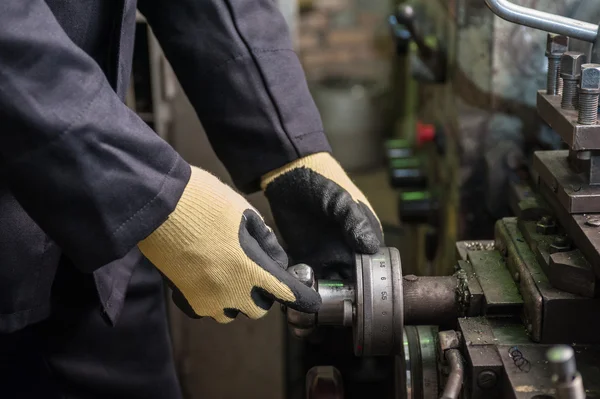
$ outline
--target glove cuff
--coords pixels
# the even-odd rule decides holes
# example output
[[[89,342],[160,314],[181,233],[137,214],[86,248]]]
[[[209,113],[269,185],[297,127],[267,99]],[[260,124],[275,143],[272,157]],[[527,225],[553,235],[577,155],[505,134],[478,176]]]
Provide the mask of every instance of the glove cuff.
[[[337,161],[333,158],[331,154],[326,152],[320,152],[303,157],[289,163],[282,167],[268,173],[261,178],[261,189],[264,191],[268,185],[280,176],[296,169],[304,167],[310,169],[335,181],[336,181],[335,177],[346,175],[345,171],[342,168]]]
[[[202,241],[205,237],[218,235],[220,231],[219,227],[225,225],[229,226],[237,233],[238,225],[245,209],[254,209],[244,198],[209,172],[192,166],[191,177],[177,205],[166,221],[145,239],[138,243],[138,247],[147,258],[165,274],[174,279],[185,279],[187,265],[170,265],[173,258],[185,252],[189,246]],[[221,237],[223,242],[228,242],[225,237]]]

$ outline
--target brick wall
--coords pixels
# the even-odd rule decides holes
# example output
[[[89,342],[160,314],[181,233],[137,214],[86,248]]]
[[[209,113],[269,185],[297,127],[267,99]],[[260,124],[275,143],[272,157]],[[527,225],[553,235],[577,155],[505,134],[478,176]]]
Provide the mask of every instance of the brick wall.
[[[297,27],[297,48],[309,82],[328,76],[343,76],[361,78],[387,79],[393,50],[387,22],[388,11],[387,0],[313,0],[302,6]]]

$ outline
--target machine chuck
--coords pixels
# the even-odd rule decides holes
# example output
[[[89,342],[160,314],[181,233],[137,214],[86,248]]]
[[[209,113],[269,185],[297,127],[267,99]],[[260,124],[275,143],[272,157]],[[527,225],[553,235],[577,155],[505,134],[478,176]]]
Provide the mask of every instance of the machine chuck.
[[[382,248],[374,255],[356,254],[353,277],[349,281],[335,280],[315,279],[311,266],[301,264],[293,266],[287,270],[305,284],[318,291],[322,299],[322,306],[317,314],[307,314],[287,308],[285,313],[295,336],[304,337],[311,333],[317,325],[326,325],[351,327],[353,332],[354,352],[357,356],[382,356],[401,355],[403,348],[403,335],[405,321],[438,325],[451,318],[457,318],[457,307],[456,288],[458,284],[455,276],[429,277],[403,276],[399,251],[394,248]],[[405,293],[405,284],[408,289]]]

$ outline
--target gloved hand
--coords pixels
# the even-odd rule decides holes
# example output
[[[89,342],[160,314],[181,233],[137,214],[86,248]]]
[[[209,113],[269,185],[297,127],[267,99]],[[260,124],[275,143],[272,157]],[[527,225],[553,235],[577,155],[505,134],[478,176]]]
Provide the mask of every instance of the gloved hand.
[[[253,319],[261,318],[276,300],[294,309],[311,313],[316,312],[321,302],[320,296],[286,271],[288,263],[287,255],[279,244],[275,235],[255,209],[240,195],[206,171],[193,167],[191,177],[175,209],[164,223],[138,245],[141,251],[171,283],[175,293],[174,298],[178,305],[191,316],[209,316],[221,323],[231,322],[240,312]]]
[[[271,206],[275,220],[283,238],[288,245],[287,252],[295,263],[305,263],[318,270],[323,267],[334,267],[343,275],[347,275],[348,266],[354,265],[354,252],[369,254],[376,253],[383,242],[383,235],[381,225],[366,197],[354,184],[336,160],[328,153],[317,153],[297,160],[262,177],[261,186]]]

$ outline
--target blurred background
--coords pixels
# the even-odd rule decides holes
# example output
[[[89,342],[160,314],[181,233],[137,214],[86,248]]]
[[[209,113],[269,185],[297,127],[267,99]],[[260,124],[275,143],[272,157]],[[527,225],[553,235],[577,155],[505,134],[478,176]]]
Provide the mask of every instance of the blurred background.
[[[450,273],[456,240],[493,238],[494,220],[509,214],[508,196],[502,195],[510,181],[522,178],[523,166],[533,149],[553,149],[561,146],[558,137],[541,123],[535,111],[535,90],[545,87],[547,61],[544,56],[546,33],[503,22],[492,14],[481,0],[280,0],[281,10],[287,20],[313,96],[319,109],[335,155],[369,199],[383,223],[387,245],[401,249],[404,274],[430,275]],[[264,319],[252,322],[240,317],[236,322],[222,326],[208,320],[189,320],[172,305],[170,315],[175,355],[186,398],[301,398],[305,371],[311,361],[303,353],[304,347],[290,338],[282,312],[274,308]],[[229,183],[230,178],[208,144],[203,129],[144,20],[139,15],[133,79],[128,102],[155,131],[171,143],[189,162],[210,171]],[[578,0],[519,0],[515,3],[592,22],[600,21],[600,7]],[[269,208],[260,192],[249,198],[273,226]],[[360,364],[361,376],[370,375],[364,368],[377,371],[377,364]],[[364,377],[371,383],[378,383],[377,377]]]

